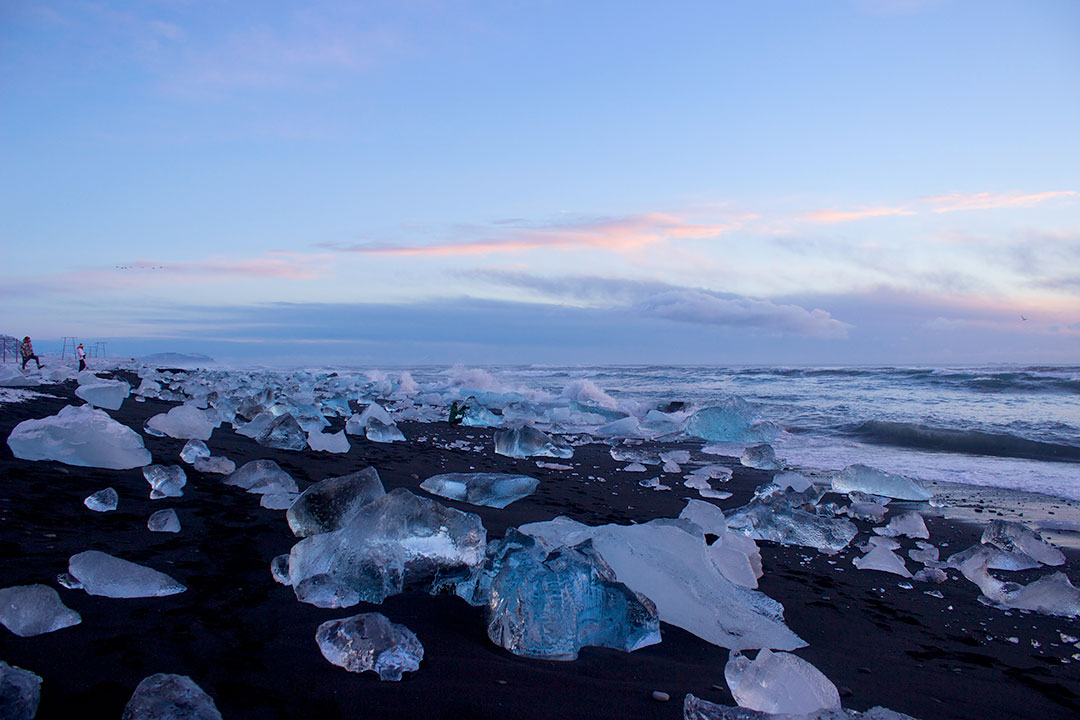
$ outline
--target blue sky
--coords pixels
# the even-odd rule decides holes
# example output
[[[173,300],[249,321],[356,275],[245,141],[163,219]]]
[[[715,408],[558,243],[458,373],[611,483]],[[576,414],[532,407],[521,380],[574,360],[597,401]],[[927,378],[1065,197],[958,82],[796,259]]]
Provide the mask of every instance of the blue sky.
[[[120,354],[180,349],[240,360],[381,363],[891,363],[1078,362],[1080,344],[1080,3],[895,0],[812,2],[201,2],[34,2],[15,0],[0,5],[0,332],[33,335],[46,352],[64,335],[106,341]]]

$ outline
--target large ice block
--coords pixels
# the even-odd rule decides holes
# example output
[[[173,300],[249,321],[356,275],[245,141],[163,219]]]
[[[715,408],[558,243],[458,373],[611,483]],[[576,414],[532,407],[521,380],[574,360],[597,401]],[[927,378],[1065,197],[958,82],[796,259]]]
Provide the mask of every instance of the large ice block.
[[[81,623],[81,615],[63,604],[56,590],[46,585],[36,584],[24,586],[16,586],[0,589],[0,623],[13,633],[21,637],[29,637],[51,632]]]
[[[753,661],[738,651],[732,652],[724,670],[726,683],[737,703],[742,707],[762,712],[777,714],[806,714],[821,710],[840,709],[840,700],[837,688],[827,677],[808,662],[791,653],[783,652],[772,652],[768,649],[762,649]]]
[[[930,500],[931,492],[916,479],[887,472],[861,464],[854,464],[843,469],[832,481],[832,489],[836,492],[846,493],[856,491],[902,500]]]
[[[32,720],[36,715],[40,699],[40,689],[42,678],[27,670],[0,661],[0,716],[7,720]]]
[[[122,720],[222,720],[222,716],[216,707],[212,698],[188,676],[160,673],[148,677],[141,681],[123,711]]]
[[[299,489],[294,479],[274,461],[269,459],[260,459],[247,462],[223,480],[224,484],[239,487],[250,493],[259,494],[298,493]]]
[[[69,561],[69,573],[77,579],[88,594],[116,598],[157,597],[170,595],[182,592],[187,589],[171,577],[148,567],[136,564],[99,551],[85,551],[71,557]]]
[[[129,396],[131,388],[127,382],[120,380],[97,379],[96,382],[90,382],[86,384],[80,384],[75,391],[75,395],[96,407],[111,410],[119,410],[124,400]]]
[[[344,476],[325,479],[308,487],[287,510],[286,516],[291,530],[298,538],[337,530],[347,525],[361,508],[386,494],[377,471],[373,466]]]
[[[317,629],[316,639],[323,656],[331,663],[356,673],[375,671],[381,680],[399,681],[404,673],[418,670],[425,651],[414,633],[403,625],[391,622],[380,613],[365,613],[322,623]]]
[[[196,439],[205,441],[209,439],[216,425],[207,415],[204,411],[194,406],[185,404],[174,407],[167,412],[153,416],[146,423],[147,427],[151,429],[177,439]]]
[[[27,460],[56,460],[70,465],[111,469],[128,469],[149,464],[152,458],[138,433],[113,419],[103,411],[85,405],[64,407],[54,416],[21,422],[12,431],[7,441],[15,457]]]
[[[857,527],[845,518],[823,516],[794,507],[786,503],[772,503],[752,501],[746,505],[728,514],[727,521],[729,529],[740,532],[756,540],[767,540],[786,545],[813,547],[824,553],[833,554],[843,549],[857,534]]]
[[[694,413],[687,421],[684,427],[684,432],[691,436],[715,442],[770,442],[779,435],[779,427],[768,421],[758,422],[755,413],[745,400],[737,396],[730,396],[721,400],[717,405],[705,408]]]
[[[1003,582],[990,575],[985,564],[975,558],[959,568],[966,578],[977,585],[988,600],[992,603],[1002,607],[1033,611],[1067,617],[1080,617],[1080,589],[1075,588],[1063,572],[1056,572],[1026,585],[1010,582]]]
[[[447,473],[433,476],[421,483],[420,487],[430,493],[446,498],[494,508],[503,508],[512,503],[531,494],[538,485],[538,480],[529,476],[503,473]]]
[[[982,543],[991,545],[1010,553],[1022,553],[1045,565],[1058,566],[1064,564],[1065,558],[1061,550],[1044,540],[1041,535],[1020,523],[1003,520],[992,520],[984,531],[981,538]]]
[[[305,432],[294,417],[288,413],[284,413],[275,419],[255,437],[256,442],[263,446],[277,449],[294,450],[299,451],[307,448],[307,437]]]
[[[560,439],[554,438],[531,426],[526,425],[519,428],[509,428],[497,431],[494,436],[495,452],[501,455],[517,458],[522,458],[534,456],[542,456],[564,458],[569,458],[573,456],[573,448]]]

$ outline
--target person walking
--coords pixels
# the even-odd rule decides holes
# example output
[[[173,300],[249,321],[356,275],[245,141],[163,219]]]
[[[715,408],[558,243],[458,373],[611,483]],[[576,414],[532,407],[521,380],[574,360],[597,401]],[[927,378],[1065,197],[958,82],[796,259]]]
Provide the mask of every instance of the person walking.
[[[26,336],[21,344],[22,368],[24,371],[28,361],[31,359],[35,360],[39,369],[42,367],[40,360],[34,353],[30,337]]]
[[[79,370],[80,372],[86,369],[86,364],[85,360],[86,354],[82,343],[80,343],[76,349],[76,355],[78,359],[79,363]]]

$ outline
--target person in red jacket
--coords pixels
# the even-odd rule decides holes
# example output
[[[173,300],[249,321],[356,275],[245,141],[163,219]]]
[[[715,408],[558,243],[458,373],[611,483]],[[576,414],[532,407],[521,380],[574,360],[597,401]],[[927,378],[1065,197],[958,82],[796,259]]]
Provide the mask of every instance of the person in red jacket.
[[[42,365],[38,357],[34,353],[30,337],[26,336],[23,341],[20,348],[22,357],[22,368],[24,371],[27,363],[30,359],[35,360],[39,369],[43,366]]]

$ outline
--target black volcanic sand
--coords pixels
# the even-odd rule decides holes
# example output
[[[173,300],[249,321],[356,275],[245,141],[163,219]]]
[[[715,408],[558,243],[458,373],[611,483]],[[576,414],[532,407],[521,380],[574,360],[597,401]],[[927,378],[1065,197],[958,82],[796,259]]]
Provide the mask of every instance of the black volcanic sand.
[[[453,596],[407,592],[382,603],[329,611],[298,602],[291,589],[271,580],[269,562],[295,544],[282,512],[262,509],[257,497],[185,466],[188,480],[183,497],[152,500],[140,469],[117,471],[17,460],[5,442],[0,447],[0,587],[38,583],[57,587],[64,603],[82,614],[81,625],[26,639],[0,628],[0,659],[43,677],[39,718],[118,717],[139,681],[160,671],[188,675],[211,695],[225,719],[308,718],[680,718],[685,693],[732,705],[722,672],[729,653],[673,626],[662,624],[663,643],[629,653],[587,647],[573,663],[521,659],[488,641],[484,613]],[[903,589],[899,576],[853,568],[854,548],[832,556],[760,541],[765,573],[759,588],[784,604],[786,623],[810,645],[797,651],[839,686],[845,707],[862,710],[878,704],[921,718],[1076,718],[1080,708],[1080,648],[1062,642],[1061,633],[1080,637],[1080,621],[984,606],[976,587],[951,571],[947,583]],[[374,465],[388,490],[403,486],[425,496],[418,483],[436,473],[462,471],[522,472],[542,481],[534,494],[501,510],[439,500],[482,517],[490,538],[501,537],[508,527],[565,515],[588,524],[640,522],[677,515],[693,493],[675,476],[661,476],[671,491],[646,490],[637,480],[657,474],[623,473],[600,442],[578,447],[572,460],[543,460],[573,465],[574,471],[540,469],[535,462],[494,455],[491,429],[401,423],[408,443],[376,444],[352,436],[349,454],[272,451],[225,427],[215,430],[208,446],[240,465],[257,458],[272,458],[304,486]],[[317,626],[327,620],[375,610],[413,630],[426,649],[421,668],[398,682],[381,682],[374,673],[352,674],[324,660],[314,639]],[[166,572],[187,586],[187,592],[163,598],[108,599],[57,586],[70,556],[93,548]],[[943,557],[979,541],[981,526],[948,518],[925,504],[893,502],[892,513],[919,508]],[[4,439],[21,420],[52,415],[77,400],[71,383],[39,388],[56,396],[0,406],[0,434]],[[698,453],[701,444],[685,444],[696,459],[733,466],[732,498],[716,503],[726,511],[742,505],[771,474]],[[111,416],[134,429],[175,403],[131,398]],[[182,440],[144,436],[155,463],[178,464]],[[145,526],[150,513],[172,507],[183,525],[180,534],[150,533]],[[118,510],[96,514],[83,505],[84,497],[111,485],[120,495]],[[1052,500],[1058,518],[1075,522],[1080,515],[1077,503]],[[1080,554],[1069,549],[1066,570],[1074,576]],[[1011,574],[1025,583],[1048,571]],[[459,439],[483,450],[447,449]],[[670,693],[670,703],[651,699],[654,689]],[[981,502],[986,521],[998,510]],[[861,545],[871,527],[859,521]],[[944,600],[923,593],[936,588]]]

